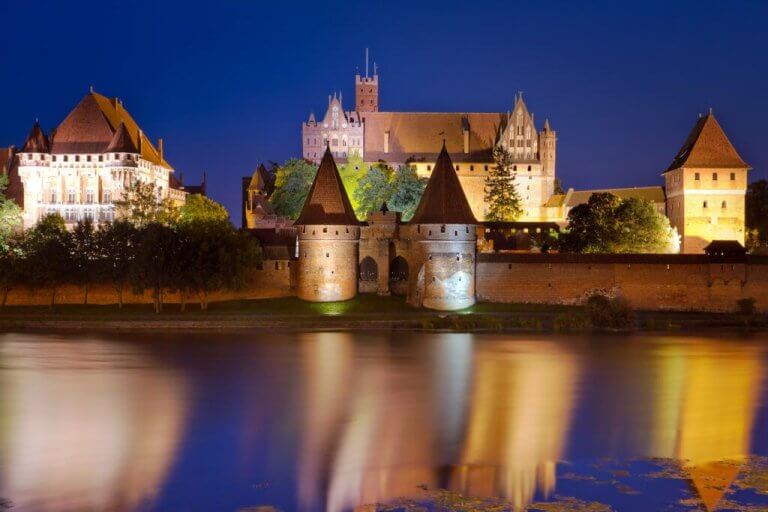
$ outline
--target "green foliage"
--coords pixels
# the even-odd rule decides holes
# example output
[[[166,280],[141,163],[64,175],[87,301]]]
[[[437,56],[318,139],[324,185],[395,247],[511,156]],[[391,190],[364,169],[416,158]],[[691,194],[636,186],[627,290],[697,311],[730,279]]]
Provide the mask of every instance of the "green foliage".
[[[520,197],[515,185],[516,174],[513,170],[514,160],[512,154],[505,148],[499,145],[493,149],[493,156],[495,164],[491,166],[485,179],[485,200],[488,206],[487,219],[491,221],[515,221],[523,212]]]
[[[625,330],[634,327],[635,323],[635,317],[630,305],[626,299],[622,297],[610,298],[604,295],[596,293],[590,296],[587,301],[585,308],[585,312],[592,327],[599,330],[605,329],[612,330]]]
[[[131,272],[131,281],[136,291],[140,293],[147,289],[151,289],[156,313],[162,312],[163,302],[163,293],[177,283],[181,251],[180,244],[176,231],[167,225],[157,222],[146,224],[136,235],[136,250]]]
[[[0,251],[6,251],[10,249],[11,239],[18,231],[22,223],[22,209],[12,200],[7,198],[4,194],[9,182],[8,176],[4,174],[0,174]]]
[[[755,313],[756,307],[756,300],[753,298],[745,298],[737,300],[737,305],[739,313],[746,315],[751,315]]]
[[[153,223],[168,225],[175,223],[179,214],[178,210],[168,198],[160,199],[154,183],[143,183],[138,180],[135,180],[126,187],[123,199],[114,202],[118,218],[128,221],[137,227],[144,227]]]
[[[418,177],[416,170],[411,167],[407,166],[399,166],[392,177],[391,191],[391,195],[388,200],[388,205],[391,210],[401,212],[403,221],[410,220],[414,213],[422,196],[428,180]]]
[[[752,183],[748,186],[746,197],[746,225],[748,233],[747,244],[747,248],[751,250],[755,250],[761,247],[768,246],[768,181],[764,180],[759,181]]]
[[[573,207],[568,216],[568,230],[561,239],[561,249],[565,251],[587,253],[675,253],[679,251],[679,237],[676,230],[672,228],[667,217],[658,212],[651,201],[634,198],[622,199],[610,193],[597,193],[592,195],[587,203]]]
[[[74,281],[84,288],[84,303],[87,305],[89,285],[99,278],[99,266],[96,264],[100,257],[100,250],[98,246],[98,239],[96,235],[92,221],[88,219],[77,223],[71,234],[72,249],[71,259]]]
[[[15,234],[7,239],[0,247],[0,290],[2,290],[2,298],[0,302],[0,306],[5,306],[9,290],[15,285],[24,281],[23,250],[23,240],[21,234]]]
[[[590,325],[589,320],[582,311],[569,310],[557,316],[554,321],[554,330],[558,332],[573,332],[582,331],[588,329]]]
[[[229,214],[225,207],[217,202],[205,196],[198,194],[191,194],[186,197],[185,204],[180,208],[178,222],[180,224],[199,222],[227,222],[229,219]]]
[[[317,166],[303,159],[290,159],[283,166],[278,168],[276,173],[275,190],[270,199],[278,214],[295,220],[299,215],[317,171]]]
[[[365,219],[368,214],[379,209],[383,203],[387,201],[391,194],[390,177],[388,167],[377,165],[371,166],[358,182],[353,194],[354,202],[356,204],[355,211],[358,218]]]
[[[133,225],[126,221],[119,220],[102,226],[97,233],[97,246],[99,250],[99,262],[98,271],[100,277],[112,283],[117,293],[118,299],[118,307],[122,310],[123,302],[123,292],[129,281],[135,253],[135,240],[137,232]]]
[[[25,282],[34,287],[45,287],[51,289],[51,308],[54,304],[56,291],[59,286],[71,279],[72,261],[72,237],[66,229],[64,220],[58,214],[50,214],[43,217],[34,228],[27,231],[23,243],[23,269]]]

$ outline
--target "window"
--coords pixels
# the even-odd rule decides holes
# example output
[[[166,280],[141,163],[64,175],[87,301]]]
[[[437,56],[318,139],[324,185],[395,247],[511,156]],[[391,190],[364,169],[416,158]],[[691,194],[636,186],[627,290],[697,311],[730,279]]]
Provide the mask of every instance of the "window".
[[[694,179],[697,181],[701,180],[700,179],[700,173],[697,172],[696,174],[695,172]]]
[[[75,190],[73,189],[69,189],[68,192],[68,203],[71,204],[75,203]]]
[[[703,208],[707,209],[706,208],[708,207],[708,203],[707,201],[703,201]]]
[[[727,203],[726,201],[722,201],[721,206],[722,209],[726,209],[727,207]]]
[[[88,204],[92,204],[94,201],[94,194],[93,190],[87,190],[86,193],[86,201],[84,201]]]
[[[474,166],[472,165],[470,165],[470,171],[474,171]]]
[[[87,158],[87,162],[91,162],[92,160],[92,159],[91,155],[88,155]]]
[[[713,173],[712,175],[712,179],[713,181],[717,181],[718,180],[718,176],[717,173]]]
[[[99,155],[98,160],[99,162],[103,162],[103,155]]]
[[[446,228],[445,225],[442,225],[441,228],[441,233],[445,233]]]
[[[50,193],[50,203],[56,203],[57,197],[56,191],[54,190],[53,189]]]
[[[78,155],[75,156],[75,161],[78,162],[80,161],[80,156]]]
[[[736,177],[735,173],[730,173],[730,179],[731,181],[735,181]]]
[[[427,170],[430,171],[431,171],[431,165],[427,165]]]
[[[68,155],[64,155],[63,160],[65,161],[63,162],[68,162]]]
[[[529,165],[527,170],[530,172],[531,170],[532,172],[532,166]]]
[[[460,169],[460,167],[457,163],[456,167],[456,171],[459,171]]]
[[[120,156],[120,155],[116,153],[115,155],[114,153],[114,160],[119,160]]]
[[[55,155],[52,157],[52,161],[55,162],[57,161],[57,157]]]
[[[106,203],[110,203],[111,201],[111,191],[108,190],[103,192],[103,202]]]

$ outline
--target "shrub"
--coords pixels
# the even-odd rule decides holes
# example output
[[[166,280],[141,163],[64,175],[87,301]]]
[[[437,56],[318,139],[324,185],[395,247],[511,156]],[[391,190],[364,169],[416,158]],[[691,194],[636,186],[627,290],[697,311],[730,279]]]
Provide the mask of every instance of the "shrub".
[[[588,298],[585,309],[587,316],[592,327],[596,329],[621,330],[629,329],[634,326],[635,320],[634,314],[627,300],[622,297],[610,298],[600,294],[594,294]]]
[[[569,332],[586,330],[589,326],[590,322],[583,312],[571,310],[557,316],[554,321],[554,330],[558,332]]]
[[[743,314],[748,315],[754,314],[756,301],[754,298],[745,298],[737,300],[737,305],[739,313]]]

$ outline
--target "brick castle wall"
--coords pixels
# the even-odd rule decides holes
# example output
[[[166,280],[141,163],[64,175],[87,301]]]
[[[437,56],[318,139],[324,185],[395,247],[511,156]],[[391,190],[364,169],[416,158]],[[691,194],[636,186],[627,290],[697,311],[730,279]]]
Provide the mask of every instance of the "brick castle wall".
[[[704,256],[693,255],[649,256],[642,255],[480,254],[477,268],[477,300],[494,302],[558,304],[580,304],[593,292],[625,296],[635,309],[663,310],[734,311],[738,299],[754,297],[760,310],[768,312],[768,259],[754,257],[717,261]]]

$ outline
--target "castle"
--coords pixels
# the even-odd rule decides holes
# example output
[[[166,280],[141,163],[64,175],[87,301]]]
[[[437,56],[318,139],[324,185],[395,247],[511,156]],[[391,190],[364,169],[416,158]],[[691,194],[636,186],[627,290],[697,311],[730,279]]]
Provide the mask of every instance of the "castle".
[[[380,77],[374,66],[374,76],[355,76],[355,110],[345,112],[341,93],[329,96],[325,115],[319,122],[312,113],[302,125],[302,155],[307,160],[319,164],[327,147],[336,161],[344,162],[355,154],[366,164],[385,163],[390,166],[410,165],[422,177],[429,177],[436,167],[441,138],[450,157],[456,174],[475,218],[486,220],[485,181],[489,168],[494,165],[493,150],[498,144],[509,150],[514,159],[512,172],[516,175],[515,183],[522,201],[523,213],[519,221],[525,223],[554,223],[565,227],[570,209],[586,202],[595,192],[610,192],[622,198],[634,197],[650,200],[660,212],[666,215],[681,236],[682,253],[700,253],[711,240],[733,240],[745,244],[744,204],[749,166],[740,157],[712,113],[701,115],[676,157],[664,173],[664,186],[573,191],[555,194],[557,134],[546,119],[540,131],[520,92],[516,95],[511,112],[483,113],[455,112],[381,112],[379,99]]]
[[[183,204],[188,193],[204,193],[205,186],[184,187],[165,158],[162,138],[154,146],[118,98],[108,98],[91,90],[54,130],[48,136],[36,121],[21,149],[11,147],[0,150],[0,167],[9,179],[7,194],[23,208],[23,228],[33,227],[42,216],[53,213],[59,214],[70,228],[80,221],[89,219],[97,223],[115,220],[115,202],[123,199],[127,188],[133,181],[153,184],[159,201],[167,199],[178,205]]]

